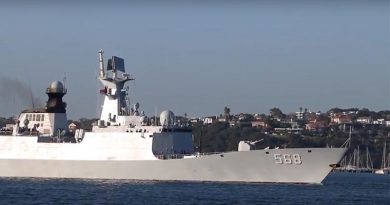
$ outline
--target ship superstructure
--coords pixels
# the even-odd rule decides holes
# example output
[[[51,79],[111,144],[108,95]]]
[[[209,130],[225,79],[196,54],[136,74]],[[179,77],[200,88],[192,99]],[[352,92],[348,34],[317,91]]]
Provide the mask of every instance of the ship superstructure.
[[[104,60],[103,51],[99,50],[99,79],[103,86],[100,92],[104,97],[104,101],[100,118],[93,126],[92,131],[88,132],[81,129],[76,130],[74,136],[68,133],[66,119],[66,105],[61,98],[68,92],[61,82],[53,82],[47,90],[49,99],[45,108],[38,110],[31,110],[22,112],[14,128],[13,136],[0,136],[0,176],[17,177],[93,178],[120,179],[155,180],[223,181],[250,182],[316,183],[320,183],[345,154],[346,148],[310,148],[253,150],[255,142],[240,142],[239,151],[218,153],[198,153],[194,151],[192,132],[190,128],[175,123],[175,116],[172,111],[166,110],[161,113],[159,119],[149,118],[139,109],[139,102],[131,106],[128,99],[129,88],[125,87],[125,83],[135,79],[125,72],[124,60],[116,56],[112,56],[107,62],[107,68],[104,67]]]
[[[62,99],[67,92],[67,91],[63,84],[59,81],[53,81],[47,89],[46,93],[48,96],[48,100],[45,108],[29,109],[22,111],[17,122],[16,123],[13,130],[13,135],[19,136],[22,135],[27,135],[38,134],[42,136],[52,136],[56,134],[56,132],[61,131],[67,130],[66,102],[65,104]]]

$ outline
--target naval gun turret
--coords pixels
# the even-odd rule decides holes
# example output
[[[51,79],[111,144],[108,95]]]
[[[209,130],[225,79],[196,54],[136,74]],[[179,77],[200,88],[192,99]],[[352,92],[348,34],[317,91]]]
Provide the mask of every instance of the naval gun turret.
[[[240,141],[238,147],[238,151],[246,151],[255,150],[256,146],[256,144],[264,140],[265,139],[259,139],[261,140],[251,141]]]

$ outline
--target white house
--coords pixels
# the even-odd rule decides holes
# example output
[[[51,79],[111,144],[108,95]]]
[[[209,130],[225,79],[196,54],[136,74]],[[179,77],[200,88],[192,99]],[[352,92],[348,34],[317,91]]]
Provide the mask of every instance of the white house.
[[[386,123],[385,119],[376,119],[378,120],[374,120],[373,123],[374,124],[384,125]]]
[[[372,118],[370,117],[360,117],[355,120],[359,123],[364,124],[371,124],[372,122]]]
[[[205,124],[211,124],[216,122],[217,121],[217,117],[216,116],[213,116],[209,117],[204,117],[202,120],[204,125]]]

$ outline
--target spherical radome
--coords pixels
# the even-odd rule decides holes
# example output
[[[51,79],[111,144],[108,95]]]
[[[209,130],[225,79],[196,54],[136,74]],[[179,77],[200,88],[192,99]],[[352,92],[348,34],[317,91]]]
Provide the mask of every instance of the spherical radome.
[[[58,92],[63,92],[64,88],[63,84],[59,81],[55,81],[51,83],[50,87],[49,87],[51,91]]]
[[[165,111],[161,112],[160,117],[160,121],[161,125],[165,126],[169,126],[173,125],[175,120],[175,116],[173,112],[169,110],[163,110]]]

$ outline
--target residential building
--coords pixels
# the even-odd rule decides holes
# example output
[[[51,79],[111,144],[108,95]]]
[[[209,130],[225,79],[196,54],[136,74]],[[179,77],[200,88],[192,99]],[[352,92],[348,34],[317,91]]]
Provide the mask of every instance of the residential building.
[[[352,123],[352,116],[350,115],[346,115],[342,114],[344,115],[335,115],[331,117],[331,122],[337,124],[348,124]]]
[[[299,112],[295,112],[296,114],[297,119],[302,120],[304,117],[304,112],[300,111]]]
[[[200,122],[200,119],[198,118],[191,118],[190,121],[192,123],[196,123]]]
[[[211,124],[216,122],[217,121],[217,117],[215,116],[212,116],[208,117],[204,117],[202,120],[204,125],[205,124]]]
[[[267,122],[263,121],[265,120],[257,119],[259,120],[251,121],[251,123],[252,127],[265,128],[269,127],[268,126]]]
[[[386,123],[385,119],[376,119],[378,120],[374,120],[373,123],[374,124],[385,125]]]
[[[327,127],[328,127],[328,125],[326,121],[322,120],[314,119],[316,120],[308,121],[310,122],[305,125],[306,130],[313,131],[317,131],[321,129],[323,129]]]
[[[370,117],[361,117],[357,118],[356,122],[360,123],[361,124],[372,124],[372,118]]]

